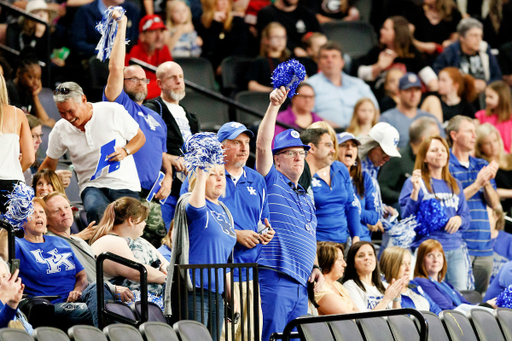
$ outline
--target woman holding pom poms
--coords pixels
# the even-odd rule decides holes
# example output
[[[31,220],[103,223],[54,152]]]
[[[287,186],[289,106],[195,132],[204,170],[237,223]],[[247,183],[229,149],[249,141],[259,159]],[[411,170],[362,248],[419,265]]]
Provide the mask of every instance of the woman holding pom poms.
[[[469,209],[460,182],[450,174],[448,165],[449,157],[449,151],[447,143],[442,137],[434,136],[425,139],[420,146],[416,159],[413,175],[405,183],[399,198],[403,219],[415,214],[418,225],[416,229],[416,238],[411,246],[416,249],[424,240],[434,239],[439,241],[446,253],[446,258],[448,269],[446,275],[446,280],[459,290],[466,290],[467,272],[465,257],[462,251],[462,232],[468,228],[470,223]]]

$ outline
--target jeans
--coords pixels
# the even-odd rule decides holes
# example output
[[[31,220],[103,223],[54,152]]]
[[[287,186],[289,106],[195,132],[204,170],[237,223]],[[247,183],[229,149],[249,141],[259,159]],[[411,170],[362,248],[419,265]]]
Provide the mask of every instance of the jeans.
[[[66,331],[71,327],[75,325],[91,325],[92,323],[91,315],[86,303],[77,301],[70,303],[66,302],[58,303],[54,304],[55,309],[55,313],[54,317],[56,322],[57,327],[65,331]]]
[[[96,225],[99,223],[107,206],[112,202],[122,197],[131,197],[139,200],[139,196],[138,192],[133,191],[126,189],[115,190],[113,189],[103,188],[87,187],[82,191],[81,196],[85,210],[86,210],[88,222],[96,221]]]
[[[493,268],[493,262],[494,256],[486,256],[482,257],[470,256],[471,261],[473,269],[473,273],[475,278],[475,290],[479,292],[480,294],[484,294],[488,288],[491,275]]]
[[[81,301],[86,303],[90,313],[94,326],[98,327],[98,309],[97,290],[97,286],[96,282],[94,282],[89,284],[87,288],[82,292]],[[115,300],[109,288],[105,282],[103,287],[104,295],[104,301],[111,300]]]
[[[444,251],[447,263],[447,272],[445,278],[445,280],[453,286],[456,290],[460,291],[467,290],[467,281],[468,271],[465,260],[465,255],[460,247],[454,250],[448,251]]]
[[[221,294],[218,294],[211,292],[211,296],[212,300],[210,305],[208,294],[208,290],[204,290],[203,301],[201,305],[201,289],[196,289],[196,303],[194,308],[193,293],[190,293],[188,297],[188,309],[189,319],[203,323],[209,330],[213,341],[218,341],[222,331],[224,316],[224,301]],[[211,321],[209,318],[209,312],[211,308]],[[203,316],[201,316],[201,307],[203,307]],[[219,315],[217,315],[217,305],[219,306],[218,311]]]

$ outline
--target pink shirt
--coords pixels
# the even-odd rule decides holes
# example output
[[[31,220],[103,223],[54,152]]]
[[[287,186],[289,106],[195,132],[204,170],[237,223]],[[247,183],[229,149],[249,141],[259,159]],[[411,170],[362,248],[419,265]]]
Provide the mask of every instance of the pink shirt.
[[[481,124],[485,123],[489,123],[496,127],[500,134],[504,145],[504,149],[506,153],[510,153],[511,146],[512,142],[512,119],[503,122],[499,122],[497,115],[486,116],[486,110],[479,110],[474,116],[479,120]]]

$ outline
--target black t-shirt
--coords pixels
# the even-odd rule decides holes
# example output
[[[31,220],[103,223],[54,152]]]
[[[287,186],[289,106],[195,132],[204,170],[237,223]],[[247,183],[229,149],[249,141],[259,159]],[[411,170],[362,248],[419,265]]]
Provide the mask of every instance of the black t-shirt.
[[[6,84],[10,104],[22,110],[26,114],[31,113],[29,114],[35,115],[35,109],[32,95],[22,87],[18,88],[11,79]]]
[[[421,6],[417,6],[411,11],[406,14],[406,17],[415,27],[414,37],[419,41],[424,42],[433,42],[441,45],[445,40],[449,39],[451,34],[457,32],[457,26],[462,17],[457,8],[453,7],[451,14],[451,20],[442,20],[436,25],[432,25],[426,16],[422,4]]]
[[[503,15],[498,32],[496,32],[492,23],[491,19],[489,14],[483,22],[484,28],[483,32],[485,40],[492,48],[498,48],[504,44],[508,42],[512,41],[512,3],[508,2],[507,4],[503,4],[502,15]]]
[[[294,11],[288,12],[281,11],[273,5],[269,5],[258,12],[257,19],[257,28],[259,35],[268,24],[272,22],[278,22],[284,26],[287,32],[287,47],[292,53],[295,47],[301,47],[302,43],[301,40],[303,35],[308,32],[320,32],[321,30],[320,25],[314,13],[309,9],[303,5],[298,5]]]
[[[379,103],[380,112],[382,113],[394,108],[396,108],[397,104],[395,100],[391,97],[390,96],[386,96],[382,98]]]
[[[460,115],[472,118],[473,120],[475,117],[476,109],[472,104],[463,99],[457,104],[450,106],[441,100],[442,109],[443,113],[443,119],[445,122],[457,115]]]
[[[307,76],[310,77],[318,73],[318,66],[311,58],[307,57],[299,57],[297,58],[296,58],[305,68]]]
[[[497,57],[499,65],[503,75],[511,75],[512,73],[512,42],[510,42],[500,47],[498,56]]]
[[[512,170],[508,171],[500,169],[499,168],[495,178],[497,188],[512,189]],[[507,199],[503,201],[501,201],[504,212],[510,214],[512,207],[512,199]]]
[[[271,81],[272,83],[271,77],[272,73],[276,67],[280,64],[280,60],[278,58],[262,57],[260,56],[253,61],[248,71],[246,78],[247,82],[253,80],[264,86],[272,87]]]
[[[480,56],[478,53],[472,56],[468,55],[461,51],[460,68],[464,73],[471,75],[476,79],[485,80],[485,76],[483,64]]]
[[[348,14],[348,9],[352,6],[354,1],[344,0],[307,0],[306,4],[313,12],[332,19],[339,20],[345,18]],[[346,11],[342,11],[342,3],[348,1],[348,6],[346,6]]]

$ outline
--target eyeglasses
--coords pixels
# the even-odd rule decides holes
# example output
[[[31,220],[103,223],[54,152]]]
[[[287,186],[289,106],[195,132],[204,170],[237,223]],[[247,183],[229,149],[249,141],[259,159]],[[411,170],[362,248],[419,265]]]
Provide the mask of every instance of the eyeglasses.
[[[132,83],[133,84],[137,84],[139,82],[146,83],[144,84],[149,84],[150,80],[146,78],[141,78],[134,77],[130,78],[124,78],[125,81],[128,81]]]
[[[307,152],[305,151],[296,151],[289,150],[282,152],[275,155],[282,155],[286,157],[287,158],[296,158],[297,156],[300,158],[304,158],[307,156]]]
[[[54,95],[60,95],[58,94],[66,95],[73,91],[74,90],[65,87],[61,87],[60,89],[59,87],[54,90]]]
[[[330,142],[318,142],[318,144],[324,144],[327,148],[332,149],[330,148],[334,148],[334,145]]]
[[[44,133],[40,133],[42,134],[32,134],[32,138],[35,140],[39,139],[43,139],[42,138],[44,135]]]

